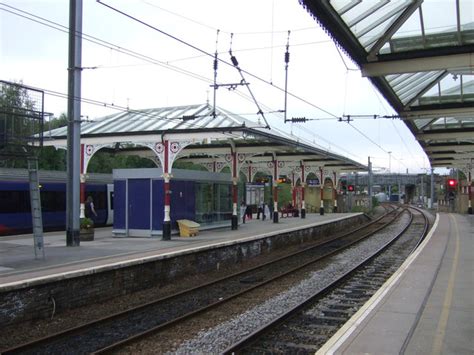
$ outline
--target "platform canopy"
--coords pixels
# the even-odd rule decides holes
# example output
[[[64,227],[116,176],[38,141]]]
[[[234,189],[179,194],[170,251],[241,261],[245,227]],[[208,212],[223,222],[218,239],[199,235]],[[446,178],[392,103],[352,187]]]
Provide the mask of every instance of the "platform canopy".
[[[115,151],[135,154],[145,157],[153,158],[154,154],[153,150],[144,148],[144,142],[161,142],[165,140],[186,142],[186,146],[179,154],[179,158],[202,164],[210,163],[217,156],[230,153],[231,148],[240,152],[249,164],[263,164],[275,158],[279,161],[293,162],[297,164],[313,165],[333,171],[367,171],[366,166],[343,156],[327,151],[310,142],[273,128],[269,129],[262,123],[252,121],[223,109],[206,104],[123,111],[91,121],[81,122],[81,144],[104,147]],[[62,127],[44,133],[44,145],[67,146],[67,127]]]
[[[472,169],[474,153],[474,3],[469,0],[381,0],[373,1],[351,0],[299,0],[302,4],[335,41],[359,66],[363,76],[368,77],[405,122],[428,156],[432,167],[448,167]]]

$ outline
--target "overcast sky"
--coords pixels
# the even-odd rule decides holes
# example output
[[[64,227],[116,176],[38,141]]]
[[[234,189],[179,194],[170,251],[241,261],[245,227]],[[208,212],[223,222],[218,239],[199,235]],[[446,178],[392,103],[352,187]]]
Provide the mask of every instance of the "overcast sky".
[[[150,28],[115,12],[93,0],[84,0],[83,19],[83,34],[88,35],[83,41],[82,70],[82,97],[104,103],[99,105],[82,104],[81,114],[92,119],[116,112],[113,105],[138,109],[212,102],[213,58],[202,52],[214,54],[217,45],[220,59],[230,62],[229,48],[234,53],[241,68],[254,76],[244,74],[270,125],[305,138],[325,148],[365,164],[369,155],[375,168],[401,172],[419,173],[430,167],[426,155],[401,120],[383,119],[357,119],[350,124],[339,122],[337,118],[346,115],[391,115],[395,113],[369,81],[363,78],[355,64],[341,52],[297,0],[243,0],[239,1],[217,0],[106,0],[102,1],[154,27]],[[50,93],[67,94],[68,26],[68,0],[11,0],[0,2],[0,80],[17,81],[46,90],[45,110],[57,116],[67,110],[67,101]],[[250,98],[246,89],[242,87],[234,92],[221,87],[217,92],[217,105],[250,119],[256,118],[257,108]],[[268,113],[284,109],[284,56],[289,30],[290,60],[288,74],[288,117],[307,117],[315,120],[302,124],[283,124],[283,113]],[[240,77],[235,68],[220,62],[217,77],[219,83],[240,82]],[[156,30],[165,32],[195,47],[190,47]]]

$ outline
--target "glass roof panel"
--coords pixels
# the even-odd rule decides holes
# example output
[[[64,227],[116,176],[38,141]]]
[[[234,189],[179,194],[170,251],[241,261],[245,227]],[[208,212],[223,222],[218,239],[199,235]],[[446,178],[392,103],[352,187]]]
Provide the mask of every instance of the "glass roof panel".
[[[404,89],[397,91],[397,94],[402,102],[405,104],[409,102],[413,98],[419,95],[422,91],[427,89],[427,86],[432,85],[431,83],[438,77],[438,73],[434,72],[429,72],[427,73],[418,73],[417,78],[410,81],[409,85]]]
[[[424,28],[427,35],[456,31],[457,29],[456,0],[441,1],[429,1],[423,2],[421,6],[423,15]]]
[[[440,130],[466,128],[470,127],[474,127],[474,118],[466,118],[446,117],[442,117],[434,120],[429,125],[429,130]],[[415,123],[418,128],[423,127],[423,123],[427,124],[426,119],[417,119]]]
[[[357,2],[345,0],[332,0],[330,2],[333,7],[341,16],[344,21],[361,43],[367,50],[384,34],[390,25],[394,22],[407,6],[411,4],[411,0],[397,0],[365,1]]]
[[[431,118],[425,118],[423,119],[415,119],[414,122],[415,126],[416,124],[417,129],[421,129],[426,126],[432,121],[435,121]]]
[[[382,48],[380,52],[385,53],[399,52],[448,46],[456,46],[465,44],[474,43],[474,0],[425,0],[419,9],[410,16],[386,44]],[[379,38],[383,36],[388,28],[412,2],[411,0],[391,0],[370,1],[330,0],[331,4],[341,17],[364,48],[368,51]]]
[[[466,149],[473,155],[474,137],[474,86],[474,67],[472,61],[472,46],[474,42],[474,0],[468,0],[325,0],[300,0],[301,3],[311,3],[313,15],[324,19],[332,35],[338,40],[365,71],[366,75],[375,79],[384,95],[401,115],[407,113],[406,124],[414,135],[424,142],[423,148],[435,143],[457,143],[462,142],[473,143]],[[347,36],[345,31],[340,32],[331,29],[340,26],[343,21],[353,36]],[[366,53],[361,53],[353,40],[357,40]],[[455,55],[459,57],[450,57],[443,66],[443,56]],[[430,135],[417,134],[435,132],[440,134]],[[334,9],[327,9],[328,2]],[[391,72],[398,74],[382,75]],[[393,72],[390,65],[393,61]],[[427,148],[426,153],[431,156]]]
[[[458,75],[454,74],[452,75],[448,75],[435,86],[425,93],[416,103],[416,105],[423,105],[447,103],[474,102],[474,75]]]
[[[389,75],[386,76],[386,79],[403,104],[407,104],[411,100],[418,95],[423,91],[426,90],[428,85],[436,80],[444,71],[431,71],[429,72],[409,73],[405,74]]]

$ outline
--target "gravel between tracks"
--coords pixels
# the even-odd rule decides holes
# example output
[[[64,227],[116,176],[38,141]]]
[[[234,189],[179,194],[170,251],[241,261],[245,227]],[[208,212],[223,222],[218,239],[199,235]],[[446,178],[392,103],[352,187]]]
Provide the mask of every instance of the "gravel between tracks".
[[[67,311],[53,316],[52,319],[45,319],[26,322],[2,328],[2,335],[0,338],[0,351],[25,342],[42,337],[104,317],[148,302],[154,299],[164,297],[189,288],[194,287],[227,275],[276,259],[293,251],[298,250],[311,243],[291,246],[285,249],[276,250],[269,254],[265,254],[232,266],[222,267],[218,270],[204,274],[198,274],[182,278],[171,284],[166,285],[162,287],[154,287],[131,294],[109,300],[105,302],[90,305]],[[182,336],[177,336],[182,339]]]
[[[372,253],[384,244],[386,240],[385,235],[393,235],[402,229],[404,224],[409,220],[406,214],[402,218],[403,223],[388,226],[388,231],[375,238],[369,238],[346,251],[332,258],[331,263],[322,269],[312,273],[309,277],[290,289],[243,313],[215,327],[201,331],[192,339],[186,341],[178,347],[169,351],[168,354],[217,354],[223,351],[236,340],[244,337],[272,319],[282,314],[316,291],[322,289],[337,275],[341,275]],[[149,348],[142,343],[141,351],[146,353],[152,351],[152,344]],[[158,350],[155,343],[154,351]]]
[[[224,275],[268,261],[275,259],[289,252],[303,247],[301,244],[284,250],[279,250],[268,255],[263,255],[240,264],[203,275],[195,275],[182,279],[175,283],[160,288],[156,287],[107,301],[103,303],[86,306],[55,315],[52,319],[38,320],[2,328],[2,337],[0,337],[0,349],[6,349],[15,345],[67,329],[144,303],[156,298],[172,294],[181,290],[207,282]],[[135,352],[148,353],[159,353],[171,349],[177,348],[187,335],[194,334],[200,330],[208,328],[219,322],[226,321],[231,314],[230,310],[222,312],[217,311],[211,315],[209,320],[205,322],[201,319],[197,322],[184,325],[181,332],[168,332],[159,335],[157,339],[162,339],[162,347],[152,343],[142,344],[135,348]],[[240,302],[242,311],[254,306],[254,299],[247,302]],[[382,214],[384,209],[379,208],[375,216]],[[196,353],[196,347],[189,352]]]

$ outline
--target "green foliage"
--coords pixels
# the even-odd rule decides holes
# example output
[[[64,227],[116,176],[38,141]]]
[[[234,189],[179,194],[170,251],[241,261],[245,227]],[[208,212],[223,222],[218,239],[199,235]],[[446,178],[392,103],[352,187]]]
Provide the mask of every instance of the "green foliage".
[[[89,229],[93,229],[94,227],[94,223],[92,219],[85,217],[80,219],[80,229],[85,230]]]
[[[38,164],[40,170],[53,170],[64,171],[67,169],[66,156],[66,150],[62,149],[56,149],[51,146],[47,146],[42,148],[39,152],[38,157]]]
[[[68,119],[66,114],[65,113],[61,113],[59,117],[50,119],[46,124],[45,122],[44,129],[47,130],[52,130],[57,128],[64,127],[68,125]]]
[[[372,197],[372,207],[374,208],[380,205],[380,204],[379,200],[375,197]]]
[[[93,173],[104,173],[111,174],[113,169],[130,168],[152,168],[157,167],[151,160],[132,155],[116,155],[112,153],[98,151],[92,158],[89,164],[88,168],[88,172]]]
[[[364,213],[368,213],[370,212],[369,208],[362,206],[353,206],[351,210],[351,212],[355,213],[360,212]]]
[[[0,125],[1,129],[0,138],[0,148],[5,155],[15,157],[13,156],[23,155],[30,139],[34,133],[38,133],[41,121],[37,112],[34,112],[35,106],[35,102],[29,97],[28,90],[23,86],[21,81],[17,83],[0,83]],[[9,167],[22,167],[26,166],[26,159],[13,158],[3,165]]]
[[[191,162],[181,162],[178,160],[173,164],[173,168],[179,169],[194,170],[203,171],[207,171],[207,170],[204,166],[199,164],[195,164]]]
[[[288,205],[289,203],[293,203],[292,200],[291,188],[291,184],[285,183],[282,183],[278,184],[278,204],[279,208],[281,208]]]

